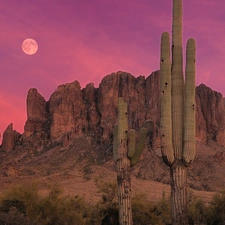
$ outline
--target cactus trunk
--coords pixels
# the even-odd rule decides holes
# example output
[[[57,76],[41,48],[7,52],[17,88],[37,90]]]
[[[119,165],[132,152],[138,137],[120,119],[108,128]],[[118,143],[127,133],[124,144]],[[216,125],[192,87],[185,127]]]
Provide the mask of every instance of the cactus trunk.
[[[119,214],[119,219],[120,225],[124,225],[125,224],[130,225],[134,224],[132,223],[131,194],[131,185],[130,174],[131,170],[130,161],[127,156],[128,149],[127,148],[127,131],[128,133],[127,104],[122,100],[124,99],[119,99],[118,116],[118,153],[119,159],[117,162],[117,176],[118,192]]]
[[[187,167],[195,159],[195,77],[195,63],[196,53],[195,40],[191,38],[188,40],[186,50],[186,59],[185,82],[183,76],[182,36],[182,0],[173,0],[173,14],[172,37],[172,69],[170,61],[169,34],[166,32],[163,33],[161,39],[161,52],[160,67],[161,77],[160,81],[161,95],[161,117],[160,121],[161,137],[161,148],[163,159],[170,169],[172,216],[172,225],[185,225],[188,223],[187,214]]]
[[[131,225],[133,224],[132,217],[131,198],[131,183],[130,174],[131,170],[130,163],[128,159],[126,159],[118,161],[117,166],[117,174],[118,194],[119,214],[119,221],[120,225],[126,225],[124,224]]]
[[[132,219],[131,196],[131,177],[130,179],[131,167],[133,166],[138,162],[140,157],[143,150],[147,132],[146,128],[142,127],[140,134],[140,140],[135,148],[135,131],[132,129],[128,131],[128,116],[127,103],[120,97],[118,100],[118,126],[117,123],[114,127],[114,137],[113,147],[114,159],[116,163],[117,171],[118,196],[119,214],[119,221],[120,225],[132,225],[133,223]]]
[[[171,186],[171,198],[172,220],[172,224],[175,225],[184,225],[188,224],[187,211],[187,169],[188,168],[181,164],[175,166],[170,170]]]

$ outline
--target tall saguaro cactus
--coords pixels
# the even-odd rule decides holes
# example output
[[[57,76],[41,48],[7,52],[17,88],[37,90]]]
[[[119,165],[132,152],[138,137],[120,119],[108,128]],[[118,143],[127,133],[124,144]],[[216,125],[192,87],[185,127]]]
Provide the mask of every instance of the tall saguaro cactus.
[[[173,14],[172,37],[172,66],[171,68],[170,55],[170,40],[168,32],[164,32],[161,37],[161,54],[160,65],[161,79],[160,83],[161,95],[161,119],[160,123],[161,131],[161,149],[163,158],[165,162],[170,168],[171,190],[172,216],[173,225],[187,225],[187,167],[195,159],[195,77],[195,66],[196,50],[195,41],[192,37],[188,40],[186,48],[186,58],[185,83],[183,76],[182,38],[182,0],[173,0]]]
[[[128,122],[127,103],[119,96],[118,103],[118,124],[115,125],[114,130],[114,136],[113,147],[114,159],[116,163],[117,169],[118,196],[119,210],[119,221],[120,225],[133,225],[132,219],[131,200],[131,179],[130,177],[131,167],[137,164],[144,148],[145,141],[147,132],[146,128],[141,128],[139,140],[136,148],[135,145],[135,130],[132,129],[128,131]]]

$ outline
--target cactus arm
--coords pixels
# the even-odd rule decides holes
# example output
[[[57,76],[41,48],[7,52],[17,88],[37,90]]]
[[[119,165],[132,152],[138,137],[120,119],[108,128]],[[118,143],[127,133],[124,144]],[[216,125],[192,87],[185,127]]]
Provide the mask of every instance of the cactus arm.
[[[144,149],[145,142],[147,134],[147,129],[144,127],[142,127],[140,132],[138,144],[137,142],[137,148],[135,150],[133,157],[130,158],[131,163],[131,167],[132,166],[136,165],[139,161],[141,155]]]
[[[119,147],[118,138],[118,124],[115,124],[113,134],[113,152],[114,160],[117,161],[119,159],[118,154],[118,145]]]
[[[172,37],[172,116],[173,138],[173,145],[175,157],[180,160],[182,158],[183,138],[183,111],[184,89],[183,66],[182,40],[182,0],[173,0],[173,14]]]
[[[195,72],[196,50],[196,46],[194,38],[190,38],[187,43],[186,52],[186,56],[185,85],[185,110],[184,131],[184,144],[183,157],[185,164],[189,164],[194,160],[195,156],[196,149],[195,142]]]
[[[139,161],[141,155],[144,149],[145,142],[147,134],[147,129],[144,127],[142,127],[140,131],[139,140],[136,147],[135,132],[135,130],[131,129],[128,133],[128,158],[130,159],[131,165],[132,166],[136,165]]]
[[[160,121],[161,135],[161,146],[162,156],[164,160],[167,165],[172,165],[174,161],[174,153],[172,145],[172,131],[171,110],[171,72],[170,51],[170,40],[168,32],[164,32],[161,37],[161,52],[160,67],[160,71],[161,75],[160,79],[161,101],[160,99],[161,105],[161,117]]]
[[[131,159],[135,154],[135,141],[136,143],[135,136],[135,131],[136,130],[132,129],[130,131],[129,129],[128,136],[128,158]]]

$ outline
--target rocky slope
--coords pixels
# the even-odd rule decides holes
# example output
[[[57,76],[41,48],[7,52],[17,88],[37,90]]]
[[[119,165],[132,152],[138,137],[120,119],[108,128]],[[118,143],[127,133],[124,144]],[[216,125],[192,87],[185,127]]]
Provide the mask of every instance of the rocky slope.
[[[72,168],[75,163],[81,163],[84,167],[97,164],[113,170],[112,149],[112,139],[113,127],[117,120],[117,106],[118,96],[123,97],[129,104],[128,116],[130,128],[138,130],[143,125],[148,128],[148,137],[142,159],[138,166],[134,168],[133,175],[143,179],[149,179],[165,183],[169,183],[169,171],[162,161],[160,153],[159,126],[159,101],[160,93],[159,89],[160,73],[156,71],[146,78],[142,75],[136,78],[129,73],[121,72],[113,73],[104,77],[97,89],[91,82],[82,90],[78,81],[68,84],[60,85],[47,102],[35,88],[29,90],[27,97],[27,118],[23,135],[13,130],[12,123],[3,134],[3,140],[0,150],[0,167],[2,168],[0,176],[15,176],[32,175],[42,176],[55,171]],[[202,84],[196,88],[196,129],[197,155],[195,163],[189,169],[189,185],[195,189],[217,191],[225,185],[224,173],[225,159],[225,125],[225,107],[222,95]]]

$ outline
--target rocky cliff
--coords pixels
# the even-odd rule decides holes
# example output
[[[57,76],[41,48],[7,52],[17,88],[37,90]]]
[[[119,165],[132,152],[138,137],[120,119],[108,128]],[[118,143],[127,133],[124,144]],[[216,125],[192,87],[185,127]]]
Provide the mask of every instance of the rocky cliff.
[[[122,96],[129,104],[129,126],[137,129],[145,123],[152,122],[154,127],[151,139],[153,145],[157,145],[159,141],[158,129],[159,117],[159,73],[155,72],[146,79],[143,75],[137,78],[128,73],[122,72],[118,72],[105,76],[102,80],[98,89],[91,83],[85,86],[82,90],[78,81],[68,84],[60,85],[47,101],[38,93],[36,89],[30,89],[27,98],[27,119],[23,135],[23,142],[29,140],[32,135],[36,135],[40,136],[46,140],[60,142],[65,139],[65,134],[70,139],[78,135],[87,134],[93,136],[102,143],[111,143],[113,127],[117,119],[117,104],[118,96]]]
[[[160,95],[159,90],[159,83],[160,75],[158,71],[145,78],[144,76],[135,77],[128,73],[122,72],[113,73],[104,77],[97,89],[92,83],[88,84],[82,90],[78,81],[68,84],[60,85],[47,101],[33,88],[29,90],[27,97],[27,119],[24,130],[22,141],[26,141],[30,136],[38,134],[42,139],[59,142],[66,134],[68,138],[83,134],[88,134],[93,136],[101,142],[111,142],[113,127],[117,119],[117,102],[118,96],[122,96],[129,104],[129,126],[138,130],[144,123],[151,121],[152,125],[151,136],[150,140],[152,147],[159,147],[159,116],[160,108],[159,99]],[[220,93],[214,91],[202,84],[196,88],[196,103],[197,107],[196,120],[196,140],[206,144],[209,139],[216,141],[220,145],[225,146],[225,109],[223,97]],[[3,142],[5,146],[8,138],[6,134],[3,137]],[[6,149],[13,149],[11,147]]]
[[[208,87],[203,84],[200,84],[196,89],[196,95],[197,111],[196,122],[197,138],[204,143],[207,143],[208,140],[211,139],[215,141],[222,146],[225,146],[225,107],[224,100],[222,94],[215,91],[213,91]]]

